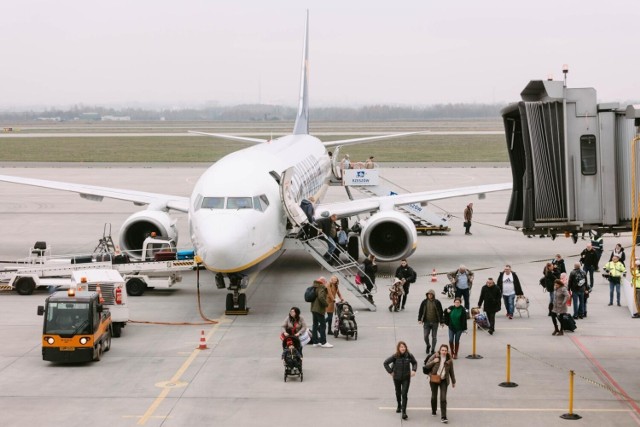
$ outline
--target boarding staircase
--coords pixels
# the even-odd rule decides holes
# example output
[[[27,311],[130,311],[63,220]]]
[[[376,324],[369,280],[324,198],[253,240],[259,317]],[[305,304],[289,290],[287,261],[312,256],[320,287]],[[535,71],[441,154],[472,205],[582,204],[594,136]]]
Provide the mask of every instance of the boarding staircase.
[[[299,234],[292,234],[285,239],[284,249],[293,250],[303,250],[310,254],[317,262],[333,275],[337,276],[342,284],[370,311],[376,311],[376,306],[371,297],[364,293],[355,282],[355,278],[358,274],[362,277],[366,274],[356,259],[352,258],[346,250],[337,245],[332,259],[330,264],[323,256],[327,251],[327,242],[320,236],[306,238],[308,237]],[[376,293],[375,283],[371,293]]]
[[[396,209],[404,213],[412,219],[418,229],[423,228],[427,230],[440,231],[445,232],[450,230],[448,223],[448,218],[442,216],[427,209],[418,203],[399,206]],[[370,196],[377,197],[401,194],[407,191],[401,187],[382,177],[379,177],[381,184],[371,186],[351,186],[361,193]]]

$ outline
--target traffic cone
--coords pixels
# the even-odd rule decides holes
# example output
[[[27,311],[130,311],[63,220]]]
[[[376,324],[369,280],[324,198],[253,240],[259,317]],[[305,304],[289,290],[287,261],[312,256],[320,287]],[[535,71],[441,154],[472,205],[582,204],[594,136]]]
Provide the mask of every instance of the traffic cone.
[[[202,330],[201,333],[200,341],[198,349],[200,350],[204,350],[208,349],[206,342],[205,333],[204,335],[204,330]]]
[[[436,268],[435,270],[435,267],[432,271],[431,278],[431,282],[433,283],[437,282]]]

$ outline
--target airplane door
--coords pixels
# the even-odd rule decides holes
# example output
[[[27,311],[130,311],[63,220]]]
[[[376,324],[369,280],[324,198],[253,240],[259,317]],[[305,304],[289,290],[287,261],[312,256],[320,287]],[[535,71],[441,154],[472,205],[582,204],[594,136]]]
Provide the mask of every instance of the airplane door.
[[[291,189],[291,182],[294,171],[293,166],[282,173],[280,181],[280,197],[285,213],[292,224],[298,226],[308,222],[308,220],[304,212],[300,207],[298,202],[295,199]]]

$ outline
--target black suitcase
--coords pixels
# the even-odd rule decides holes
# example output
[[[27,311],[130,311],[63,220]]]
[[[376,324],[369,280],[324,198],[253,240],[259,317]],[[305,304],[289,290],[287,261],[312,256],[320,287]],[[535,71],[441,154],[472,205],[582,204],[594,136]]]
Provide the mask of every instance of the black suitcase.
[[[562,327],[563,330],[565,330],[573,332],[577,328],[576,323],[572,316],[568,313],[564,313],[560,315],[560,320]]]

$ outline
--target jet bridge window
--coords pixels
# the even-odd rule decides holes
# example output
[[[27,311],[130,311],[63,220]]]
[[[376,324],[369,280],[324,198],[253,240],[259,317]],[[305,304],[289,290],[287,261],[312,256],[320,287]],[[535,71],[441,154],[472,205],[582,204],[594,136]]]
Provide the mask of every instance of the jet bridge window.
[[[224,204],[225,198],[223,197],[204,197],[202,201],[202,203],[201,207],[205,209],[224,209]]]
[[[251,197],[228,197],[227,200],[227,209],[253,209],[252,199]]]
[[[580,138],[580,157],[581,171],[583,175],[595,175],[597,172],[597,162],[596,139],[595,135],[582,135]]]

